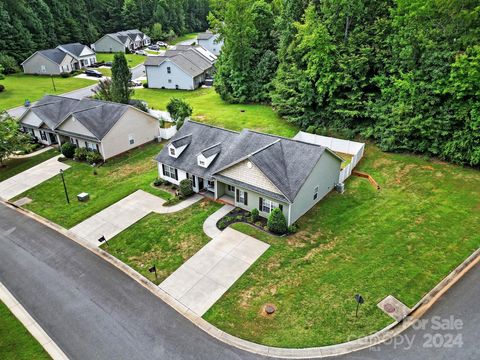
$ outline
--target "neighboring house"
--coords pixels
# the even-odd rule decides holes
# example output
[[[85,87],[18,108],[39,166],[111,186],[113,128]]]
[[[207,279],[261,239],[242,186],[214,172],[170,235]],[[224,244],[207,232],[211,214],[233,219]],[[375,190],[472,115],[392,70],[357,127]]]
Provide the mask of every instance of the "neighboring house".
[[[99,152],[105,160],[143,144],[150,142],[158,138],[159,134],[158,118],[129,105],[89,99],[76,100],[60,96],[47,95],[30,108],[20,117],[19,121],[24,130],[37,138],[39,142],[46,145],[70,142],[79,147],[84,147]]]
[[[72,43],[70,44],[60,45],[54,49],[41,50],[34,53],[21,64],[26,74],[53,75],[58,75],[62,73],[68,73],[92,65],[96,62],[96,57],[94,51],[87,46],[79,43]]]
[[[221,49],[223,45],[223,40],[221,40],[219,34],[215,34],[209,31],[203,33],[199,33],[197,36],[197,44],[201,46],[217,56],[220,54]]]
[[[149,89],[150,88],[180,89],[187,90],[194,90],[203,84],[206,79],[212,76],[214,69],[214,60],[211,60],[197,49],[190,47],[186,49],[181,49],[167,50],[162,56],[148,56],[144,64]]]
[[[121,31],[120,32],[107,34],[95,42],[92,46],[96,52],[110,53],[119,52],[134,51],[138,49],[151,44],[151,39],[147,35],[140,31],[136,29]]]
[[[273,208],[280,208],[290,226],[333,189],[338,182],[342,159],[328,148],[299,141],[243,129],[240,133],[187,120],[168,145],[164,147],[157,157],[159,176],[172,183],[179,184],[181,180],[188,178],[192,180],[194,191],[199,192],[250,211],[256,208],[262,217],[268,217]]]

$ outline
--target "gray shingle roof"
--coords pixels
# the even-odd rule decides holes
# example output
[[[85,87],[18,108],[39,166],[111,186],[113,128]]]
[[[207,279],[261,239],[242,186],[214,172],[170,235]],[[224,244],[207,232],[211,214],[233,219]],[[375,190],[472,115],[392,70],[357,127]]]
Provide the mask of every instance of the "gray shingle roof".
[[[190,143],[192,139],[192,135],[190,134],[186,134],[188,135],[185,135],[172,141],[171,143],[174,147],[178,148],[189,144]]]
[[[322,155],[326,148],[321,146],[249,130],[244,130],[238,133],[188,120],[172,139],[174,141],[191,133],[191,143],[177,159],[170,157],[166,146],[157,157],[157,161],[170,165],[201,177],[213,177],[226,180],[226,176],[218,174],[223,170],[246,159],[251,160],[282,193],[284,197],[283,201],[287,200],[292,202]],[[221,148],[217,156],[207,170],[197,165],[196,155],[217,144]],[[228,178],[229,182],[239,181]],[[257,190],[258,191],[265,193],[264,189]],[[272,197],[271,193],[265,195]],[[247,183],[241,185],[247,187]]]
[[[197,36],[197,40],[207,40],[214,36],[214,34],[210,32],[202,32],[204,33],[199,33]]]
[[[39,53],[56,63],[60,65],[64,59],[67,55],[66,53],[56,48],[54,49],[41,50],[37,52]]]
[[[61,47],[72,54],[78,57],[82,52],[86,46],[82,44],[77,42],[78,43],[73,43],[61,45],[58,46]]]
[[[211,68],[212,68],[213,63],[205,58],[205,57],[196,52],[194,49],[188,49],[186,50],[169,50],[165,51],[164,56],[173,57],[177,55],[183,55],[186,59],[199,68],[205,71]]]
[[[205,158],[208,158],[221,152],[221,142],[203,150],[201,153]]]
[[[202,74],[205,70],[193,63],[182,54],[180,54],[173,56],[148,56],[143,66],[158,66],[167,60],[171,61],[183,70],[184,72],[193,77],[197,76]]]
[[[25,113],[22,118],[30,111],[34,112],[49,128],[53,130],[59,126],[62,122],[72,115],[100,141],[128,109],[128,105],[109,102],[99,100],[85,99],[78,100],[60,96],[47,95],[40,100]]]

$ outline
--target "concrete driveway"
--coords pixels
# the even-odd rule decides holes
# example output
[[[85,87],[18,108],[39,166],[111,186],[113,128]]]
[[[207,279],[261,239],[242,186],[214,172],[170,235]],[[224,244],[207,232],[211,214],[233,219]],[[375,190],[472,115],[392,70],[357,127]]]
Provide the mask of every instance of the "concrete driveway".
[[[112,238],[138,221],[151,212],[162,213],[169,213],[179,211],[187,207],[200,200],[202,197],[198,195],[193,196],[176,205],[168,207],[163,206],[165,200],[144,191],[138,190],[114,204],[73,227],[69,231],[75,235],[82,238],[92,245],[99,246],[98,239],[103,236],[108,240]]]
[[[202,316],[242,275],[269,247],[269,245],[252,237],[239,232],[231,228],[227,228],[213,239],[159,285],[159,287],[197,315]]]
[[[61,169],[64,170],[68,169],[70,166],[64,163],[58,161],[59,155],[43,162],[33,167],[7,179],[0,183],[0,198],[8,200],[34,187],[58,174]]]

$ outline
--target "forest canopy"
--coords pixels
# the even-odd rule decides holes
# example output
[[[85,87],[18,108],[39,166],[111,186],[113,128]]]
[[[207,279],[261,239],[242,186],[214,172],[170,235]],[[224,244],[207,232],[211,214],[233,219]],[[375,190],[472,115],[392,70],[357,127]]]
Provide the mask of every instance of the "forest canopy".
[[[171,36],[197,31],[203,31],[208,28],[207,18],[209,7],[208,0],[1,0],[0,5],[0,51],[5,55],[11,56],[19,62],[23,61],[35,51],[55,47],[62,43],[79,42],[89,45],[93,43],[106,33],[136,28],[148,34],[152,31],[156,36],[164,34]]]
[[[322,133],[332,129],[350,138],[358,134],[375,140],[383,150],[416,152],[474,166],[480,166],[480,2],[476,0],[212,0],[210,23],[223,36],[225,43],[217,67],[216,90],[225,101],[243,103],[256,102],[271,103],[279,114],[308,131]]]

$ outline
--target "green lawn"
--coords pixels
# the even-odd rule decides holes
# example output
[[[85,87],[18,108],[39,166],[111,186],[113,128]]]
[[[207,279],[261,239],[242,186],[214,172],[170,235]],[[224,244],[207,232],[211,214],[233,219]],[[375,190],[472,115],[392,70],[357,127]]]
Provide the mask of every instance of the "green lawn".
[[[245,128],[290,137],[294,136],[298,131],[296,127],[282,119],[274,112],[270,106],[262,105],[248,105],[230,104],[223,101],[213,88],[208,88],[192,91],[154,89],[141,89],[135,90],[135,98],[145,100],[151,108],[165,110],[167,104],[173,96],[185,99],[193,108],[193,118],[198,121],[239,131]]]
[[[139,189],[147,191],[166,199],[172,196],[167,192],[153,188],[151,184],[158,175],[157,164],[153,159],[160,151],[163,144],[153,143],[133,150],[126,154],[109,161],[97,169],[98,174],[94,175],[92,169],[88,164],[71,161],[66,162],[71,166],[64,174],[71,202],[69,206],[66,202],[61,179],[57,176],[18,196],[17,198],[27,196],[34,201],[24,206],[28,209],[66,228],[70,228]],[[77,201],[76,195],[82,192],[89,192],[90,200],[84,203]]]
[[[39,76],[19,74],[5,76],[5,78],[0,83],[5,86],[5,90],[0,93],[0,110],[5,110],[23,105],[26,99],[28,99],[33,102],[38,100],[46,94],[58,95],[95,84],[95,81],[86,79],[54,77],[56,91],[54,90],[51,77],[47,76]]]
[[[144,63],[146,56],[139,55],[133,54],[125,54],[129,67],[132,68]],[[115,54],[113,53],[98,53],[96,54],[97,62],[101,62],[103,61],[108,62],[112,62]]]
[[[476,170],[425,160],[415,156],[383,153],[370,144],[358,169],[371,174],[382,187],[380,191],[375,190],[366,179],[354,177],[347,180],[345,194],[331,193],[299,221],[300,231],[291,237],[283,238],[273,237],[244,224],[232,225],[237,229],[272,244],[269,249],[204,316],[206,320],[228,333],[262,344],[286,347],[309,347],[338,343],[373,333],[393,321],[375,306],[390,293],[411,307],[480,245],[479,221],[480,213],[480,173]],[[272,317],[263,316],[261,310],[265,303],[274,303],[278,310]],[[354,296],[358,292],[366,299],[356,320]]]
[[[171,214],[159,214],[153,213],[148,215],[144,218],[104,244],[102,248],[133,268],[149,279],[158,284],[171,274],[210,240],[203,232],[203,224],[207,217],[219,209],[223,205],[207,200],[202,201],[180,212]],[[155,275],[147,271],[153,264],[157,267],[158,281],[155,280]]]
[[[9,159],[4,162],[4,167],[0,167],[0,181],[2,181],[17,174],[30,168],[58,154],[56,150],[52,149],[45,152],[39,154],[32,157],[24,158],[15,158]]]
[[[26,329],[15,317],[4,304],[0,301],[0,358],[3,360],[44,360],[51,359],[42,347],[31,335]]]
[[[183,41],[190,40],[196,40],[198,33],[188,33],[178,37],[174,40],[169,43],[170,45],[174,45],[179,43]]]

